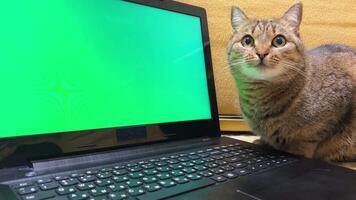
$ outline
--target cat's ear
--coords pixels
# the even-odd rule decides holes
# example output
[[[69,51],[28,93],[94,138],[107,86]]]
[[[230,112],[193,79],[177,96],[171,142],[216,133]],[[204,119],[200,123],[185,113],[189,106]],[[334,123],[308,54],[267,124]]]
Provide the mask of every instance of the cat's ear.
[[[231,24],[233,28],[233,29],[237,29],[239,25],[243,22],[248,19],[248,18],[242,10],[238,7],[237,6],[233,6],[231,12]]]
[[[289,27],[291,27],[293,31],[299,34],[299,29],[302,19],[303,6],[302,3],[298,3],[296,4],[295,4],[291,7],[288,10],[283,16],[281,19],[287,23]]]

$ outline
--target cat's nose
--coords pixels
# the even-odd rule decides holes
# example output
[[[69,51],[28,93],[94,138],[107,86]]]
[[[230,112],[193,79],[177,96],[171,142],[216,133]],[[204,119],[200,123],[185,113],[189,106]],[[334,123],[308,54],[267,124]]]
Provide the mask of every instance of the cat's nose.
[[[257,53],[256,53],[258,57],[262,60],[269,54],[267,53],[263,54]]]

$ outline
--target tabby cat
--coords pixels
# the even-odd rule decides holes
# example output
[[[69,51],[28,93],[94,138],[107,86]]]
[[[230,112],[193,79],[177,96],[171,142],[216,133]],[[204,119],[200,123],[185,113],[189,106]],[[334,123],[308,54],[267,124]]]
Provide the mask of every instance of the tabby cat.
[[[329,161],[351,161],[356,159],[356,50],[350,47],[339,45],[324,45],[312,50],[305,51],[299,32],[302,15],[302,3],[297,3],[290,8],[281,18],[264,20],[250,19],[237,7],[233,7],[231,16],[233,35],[228,45],[228,58],[230,69],[235,81],[238,90],[242,112],[254,133],[261,136],[261,141],[277,149],[304,156]]]

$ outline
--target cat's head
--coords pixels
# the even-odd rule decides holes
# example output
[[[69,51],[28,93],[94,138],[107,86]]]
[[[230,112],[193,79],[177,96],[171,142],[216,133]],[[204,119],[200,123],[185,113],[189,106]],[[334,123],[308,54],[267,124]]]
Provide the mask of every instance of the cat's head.
[[[299,35],[299,28],[302,17],[302,3],[297,3],[290,8],[281,18],[264,20],[258,19],[250,19],[237,7],[232,7],[231,19],[233,34],[228,46],[228,58],[231,69],[234,76],[243,76],[254,79],[274,81],[273,80],[288,76],[292,76],[302,70],[304,66],[304,50],[302,42]]]

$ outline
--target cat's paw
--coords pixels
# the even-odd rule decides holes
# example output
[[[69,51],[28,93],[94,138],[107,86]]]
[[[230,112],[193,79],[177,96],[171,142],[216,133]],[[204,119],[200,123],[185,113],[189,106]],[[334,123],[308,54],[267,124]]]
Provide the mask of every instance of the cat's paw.
[[[273,149],[273,147],[264,140],[262,139],[257,139],[253,141],[253,145],[254,144],[261,146],[263,148]]]

